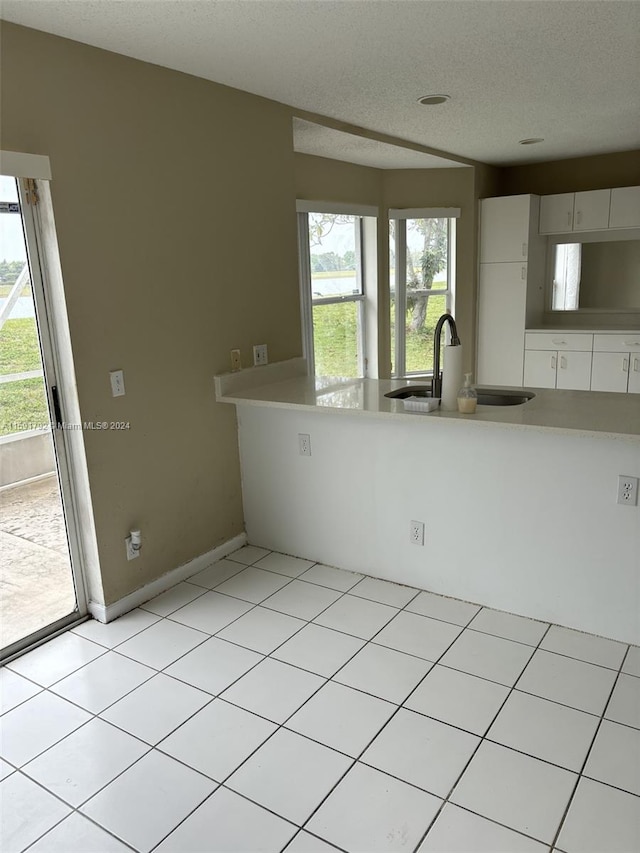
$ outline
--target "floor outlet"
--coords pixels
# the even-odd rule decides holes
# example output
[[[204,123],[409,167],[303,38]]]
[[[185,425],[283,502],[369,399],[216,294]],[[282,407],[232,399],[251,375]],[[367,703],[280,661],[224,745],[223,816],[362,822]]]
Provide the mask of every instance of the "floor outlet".
[[[617,503],[623,505],[632,506],[636,506],[638,502],[638,485],[639,481],[637,477],[623,475],[619,475],[618,482],[618,486]]]
[[[299,455],[311,457],[311,449],[310,436],[307,434],[298,434],[299,444]]]
[[[410,542],[415,545],[424,546],[424,523],[419,521],[412,520],[410,523]]]
[[[254,366],[266,365],[268,362],[268,353],[267,344],[261,345],[255,345],[253,348],[254,362]]]

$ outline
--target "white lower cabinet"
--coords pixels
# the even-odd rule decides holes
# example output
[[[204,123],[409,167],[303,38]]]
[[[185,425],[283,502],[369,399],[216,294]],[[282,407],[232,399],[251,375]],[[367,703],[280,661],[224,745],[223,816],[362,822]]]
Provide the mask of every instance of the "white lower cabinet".
[[[589,390],[591,381],[591,352],[571,351],[526,350],[524,365],[524,385],[543,388],[555,388],[569,390]]]
[[[591,367],[593,335],[584,333],[566,333],[561,331],[552,333],[526,333],[525,340],[524,385],[529,386],[570,390],[589,390],[591,381]]]
[[[621,392],[640,393],[640,356],[627,352],[593,352],[593,366],[591,390]]]
[[[640,393],[640,333],[628,333],[626,334],[595,334],[593,348],[593,365],[592,390]]]

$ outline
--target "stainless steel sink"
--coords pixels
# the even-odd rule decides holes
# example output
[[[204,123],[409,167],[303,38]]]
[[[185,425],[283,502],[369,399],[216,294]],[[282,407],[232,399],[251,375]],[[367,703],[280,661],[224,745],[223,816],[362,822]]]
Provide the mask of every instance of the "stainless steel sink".
[[[478,396],[478,405],[499,406],[510,406],[523,404],[535,397],[535,393],[525,390],[514,391],[502,389],[480,388],[476,388]]]
[[[497,406],[506,406],[521,405],[533,398],[535,394],[527,390],[512,390],[497,388],[482,388],[476,388],[478,396],[478,405]],[[412,385],[399,388],[385,394],[387,398],[404,399],[411,397],[432,397],[431,387],[427,385]]]

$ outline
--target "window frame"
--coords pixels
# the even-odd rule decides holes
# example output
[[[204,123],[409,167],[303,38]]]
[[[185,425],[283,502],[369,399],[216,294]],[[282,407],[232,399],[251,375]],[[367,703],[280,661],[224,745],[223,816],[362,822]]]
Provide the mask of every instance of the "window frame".
[[[447,219],[447,288],[424,289],[427,293],[427,301],[432,296],[446,296],[446,312],[453,314],[455,305],[456,275],[455,257],[456,253],[456,222],[461,212],[459,208],[432,208],[430,209],[389,209],[388,215],[389,225],[389,241],[392,221],[395,229],[395,268],[393,278],[389,274],[389,306],[394,302],[395,310],[389,312],[389,324],[393,316],[394,337],[393,360],[391,374],[392,378],[408,378],[429,377],[433,376],[433,371],[428,369],[408,372],[406,365],[406,326],[403,318],[406,318],[407,302],[406,262],[407,244],[407,221],[419,219]]]
[[[377,271],[372,269],[368,261],[371,254],[372,235],[377,233],[378,208],[367,206],[347,205],[339,203],[304,201],[298,200],[297,206],[300,292],[303,354],[307,362],[309,375],[316,376],[313,322],[313,310],[315,306],[353,303],[357,304],[358,318],[357,361],[359,378],[364,378],[377,373],[375,366],[377,360],[372,357],[372,335],[368,334],[370,316],[373,311],[376,324],[377,288]],[[358,259],[356,266],[356,277],[359,293],[329,297],[313,298],[312,287],[311,256],[309,234],[309,213],[323,213],[349,215],[357,218],[355,252]],[[372,225],[367,226],[367,219],[373,220]]]

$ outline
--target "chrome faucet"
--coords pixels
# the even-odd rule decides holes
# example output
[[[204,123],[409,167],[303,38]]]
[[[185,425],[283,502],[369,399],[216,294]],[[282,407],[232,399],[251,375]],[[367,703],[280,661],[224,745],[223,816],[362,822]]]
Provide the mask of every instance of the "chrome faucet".
[[[432,395],[433,398],[440,398],[442,393],[442,374],[440,370],[440,359],[441,337],[442,329],[446,321],[450,325],[451,341],[451,346],[458,346],[461,344],[454,319],[451,314],[445,313],[438,320],[434,332],[434,353],[433,362]]]

